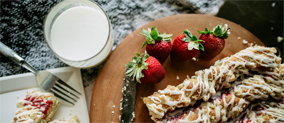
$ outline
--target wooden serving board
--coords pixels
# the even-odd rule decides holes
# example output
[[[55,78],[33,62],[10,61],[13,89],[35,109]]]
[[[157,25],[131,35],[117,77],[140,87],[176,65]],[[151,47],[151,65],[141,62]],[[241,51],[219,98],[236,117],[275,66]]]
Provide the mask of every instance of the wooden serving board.
[[[260,40],[247,30],[236,24],[227,20],[213,16],[194,14],[182,14],[162,18],[151,22],[137,29],[125,38],[110,55],[97,77],[94,85],[91,102],[90,111],[90,122],[119,122],[120,110],[120,101],[122,97],[122,90],[124,83],[125,64],[131,61],[131,57],[135,55],[135,52],[142,53],[145,51],[145,47],[141,50],[142,43],[147,40],[141,33],[141,28],[148,29],[146,28],[156,26],[161,33],[165,32],[169,33],[173,33],[172,39],[182,33],[184,29],[188,29],[199,38],[200,34],[195,30],[204,30],[205,28],[212,29],[219,24],[229,24],[231,34],[227,40],[226,38],[226,44],[224,49],[220,54],[210,61],[204,61],[197,56],[198,61],[191,61],[176,63],[172,62],[169,58],[162,64],[166,72],[165,78],[159,84],[137,84],[137,95],[135,107],[135,117],[134,122],[153,122],[150,118],[148,110],[140,97],[145,97],[150,95],[159,90],[166,88],[167,85],[177,85],[183,82],[187,75],[190,77],[194,75],[195,71],[207,68],[214,64],[215,61],[231,55],[247,47],[248,45],[243,44],[243,39],[247,40],[248,42],[260,45],[264,45]],[[115,114],[111,114],[113,110]],[[238,39],[239,36],[242,39]]]

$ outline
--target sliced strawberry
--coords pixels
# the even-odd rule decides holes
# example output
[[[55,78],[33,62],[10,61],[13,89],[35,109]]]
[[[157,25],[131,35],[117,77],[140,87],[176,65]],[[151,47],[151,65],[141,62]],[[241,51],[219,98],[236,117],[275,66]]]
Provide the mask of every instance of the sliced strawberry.
[[[143,58],[139,53],[136,53],[137,57],[136,56],[132,57],[132,61],[127,64],[126,63],[126,67],[129,69],[126,72],[127,76],[131,77],[140,83],[159,83],[165,76],[165,72],[162,66],[159,61],[155,58],[151,56],[150,57],[147,53],[147,51],[144,56]]]
[[[190,31],[186,29],[187,30],[184,30],[183,34],[180,35],[175,38],[173,42],[173,46],[172,48],[171,55],[170,57],[173,62],[181,62],[189,60],[196,56],[198,54],[198,50],[204,50],[204,49],[201,43],[199,43],[203,41],[202,40],[198,40],[196,36],[193,36],[191,32]]]
[[[155,26],[154,25],[152,29],[148,28],[148,31],[144,29],[141,29],[143,36],[148,40],[143,43],[142,48],[147,44],[146,49],[146,50],[149,54],[150,55],[156,58],[162,63],[166,60],[169,55],[171,51],[172,47],[171,42],[170,44],[172,34],[165,34],[167,33],[161,34]]]
[[[229,29],[226,24],[222,26],[221,25],[217,25],[213,30],[214,31],[211,31],[206,28],[205,27],[205,31],[197,31],[201,34],[202,34],[199,39],[203,40],[205,42],[201,42],[204,47],[204,51],[201,51],[200,53],[200,57],[205,60],[208,61],[215,57],[216,56],[221,53],[225,46],[225,40],[223,39],[227,39],[229,35],[230,34]]]

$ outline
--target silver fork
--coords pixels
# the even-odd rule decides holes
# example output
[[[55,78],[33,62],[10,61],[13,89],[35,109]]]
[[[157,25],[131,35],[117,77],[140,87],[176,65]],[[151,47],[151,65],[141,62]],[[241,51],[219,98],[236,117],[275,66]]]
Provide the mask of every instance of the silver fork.
[[[73,101],[77,102],[76,98],[77,99],[79,99],[78,94],[81,95],[81,93],[77,91],[69,85],[56,76],[51,73],[52,72],[46,71],[38,71],[28,63],[22,58],[18,55],[11,49],[1,42],[0,43],[0,52],[5,56],[9,58],[17,63],[21,66],[27,69],[36,75],[38,85],[44,90],[48,92],[52,92],[55,96],[69,103],[74,105]],[[76,93],[75,95],[74,93],[75,91]],[[67,97],[68,99],[64,98]],[[70,91],[73,91],[73,94],[72,92]],[[69,100],[71,99],[72,101]]]

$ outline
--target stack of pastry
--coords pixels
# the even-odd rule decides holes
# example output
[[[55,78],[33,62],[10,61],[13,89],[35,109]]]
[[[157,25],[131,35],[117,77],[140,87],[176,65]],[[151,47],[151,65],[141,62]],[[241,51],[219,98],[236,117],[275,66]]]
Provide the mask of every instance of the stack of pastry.
[[[60,101],[58,98],[54,97],[54,95],[50,93],[45,93],[34,90],[29,92],[28,93],[25,98],[19,100],[17,104],[17,106],[18,110],[17,110],[15,115],[13,119],[13,122],[17,123],[18,122],[33,122],[35,123],[48,122],[54,114],[57,109],[59,105]]]
[[[206,101],[219,90],[223,88],[229,88],[234,87],[234,89],[214,100],[210,102],[204,102],[197,108],[193,109],[187,113],[183,113],[178,119],[171,119],[174,121],[183,121],[206,122],[214,122],[227,121],[227,119],[235,117],[244,110],[245,107],[252,101],[258,99],[266,100],[270,95],[276,99],[280,99],[284,97],[283,90],[284,86],[283,82],[284,68],[281,64],[281,59],[275,55],[276,51],[274,48],[270,48],[258,46],[254,47],[250,47],[239,52],[231,56],[216,62],[214,66],[212,66],[208,69],[197,71],[196,75],[177,86],[168,86],[165,90],[160,90],[152,95],[147,97],[144,97],[143,100],[147,107],[151,116],[153,116],[150,118],[156,122],[161,121],[167,111],[172,111],[177,108],[186,107],[190,105],[194,105],[196,101],[202,99]],[[257,73],[257,76],[245,79],[240,82],[235,82],[236,79],[244,75],[251,75],[252,70],[254,74]]]
[[[12,122],[15,123],[44,123],[49,122],[55,113],[60,103],[60,100],[53,95],[54,94],[43,92],[41,92],[34,90],[27,93],[26,97],[18,100],[17,107],[18,108]],[[59,120],[55,120],[51,122],[53,123],[79,123],[79,120],[77,116],[74,116],[72,119],[68,120],[63,119]]]

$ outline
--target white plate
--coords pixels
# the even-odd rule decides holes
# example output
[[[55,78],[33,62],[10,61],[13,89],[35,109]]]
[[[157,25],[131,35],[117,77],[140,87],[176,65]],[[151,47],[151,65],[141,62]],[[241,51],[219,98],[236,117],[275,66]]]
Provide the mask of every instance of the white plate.
[[[20,98],[24,98],[27,93],[27,91],[32,90],[40,90],[42,91],[38,85],[37,85],[35,76],[31,73],[28,73],[24,74],[10,76],[0,78],[0,122],[3,123],[8,123],[12,121],[14,114],[15,116],[16,106],[17,100]],[[73,117],[75,115],[77,115],[81,123],[89,123],[89,113],[88,113],[84,90],[82,81],[80,69],[70,67],[66,67],[64,68],[60,68],[48,70],[56,75],[71,86],[78,90],[82,95],[79,96],[79,98],[78,102],[76,102],[74,106],[71,106],[62,100],[60,105],[52,119],[52,120],[56,119],[60,119],[64,118],[69,119]]]

